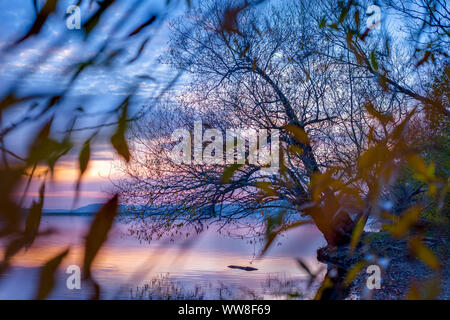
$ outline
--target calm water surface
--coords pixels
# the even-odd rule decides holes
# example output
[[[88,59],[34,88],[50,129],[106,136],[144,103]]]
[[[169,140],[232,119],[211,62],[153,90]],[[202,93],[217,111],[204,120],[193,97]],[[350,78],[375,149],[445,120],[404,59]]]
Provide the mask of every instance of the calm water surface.
[[[314,226],[303,226],[291,231],[279,240],[262,259],[255,259],[261,247],[260,243],[255,243],[222,235],[212,228],[196,237],[186,245],[186,241],[154,241],[150,243],[142,242],[127,233],[127,224],[117,222],[107,241],[94,262],[93,275],[102,288],[101,297],[105,299],[160,299],[187,298],[191,299],[234,298],[285,298],[287,294],[301,293],[306,298],[310,297],[318,287],[314,284],[310,289],[306,289],[307,275],[298,265],[295,258],[300,258],[315,272],[325,267],[315,259],[316,249],[326,242]],[[65,284],[68,276],[65,272],[69,265],[82,265],[84,250],[84,240],[91,218],[83,216],[44,216],[41,225],[42,230],[50,228],[55,230],[55,234],[37,239],[31,248],[16,255],[12,261],[12,268],[0,278],[0,299],[32,299],[36,293],[36,284],[39,277],[40,267],[49,259],[70,245],[70,253],[63,261],[56,279],[56,287],[51,296],[52,299],[88,299],[92,293],[92,287],[87,283],[82,281],[80,290],[69,290]],[[249,266],[259,269],[251,272],[228,268],[229,265]]]

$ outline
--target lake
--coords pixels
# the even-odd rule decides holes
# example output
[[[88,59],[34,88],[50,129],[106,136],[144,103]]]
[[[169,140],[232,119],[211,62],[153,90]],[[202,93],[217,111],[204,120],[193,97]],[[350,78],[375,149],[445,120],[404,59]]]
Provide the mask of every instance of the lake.
[[[326,243],[319,231],[313,225],[307,225],[291,230],[275,242],[263,258],[257,258],[262,243],[222,235],[213,227],[186,242],[185,240],[143,242],[128,233],[128,225],[122,222],[116,222],[107,241],[93,263],[93,277],[101,285],[101,299],[280,299],[288,297],[311,298],[317,289],[318,282],[308,288],[309,276],[299,265],[295,258],[301,258],[313,272],[319,272],[318,280],[323,278],[326,266],[316,260],[316,249]],[[31,299],[35,296],[41,267],[45,262],[69,246],[70,251],[57,272],[55,288],[49,298],[54,299],[88,299],[93,293],[91,285],[85,281],[81,281],[81,289],[68,289],[66,285],[67,276],[66,270],[69,265],[82,266],[84,250],[84,238],[92,218],[88,216],[43,216],[41,223],[41,230],[52,229],[56,231],[50,235],[38,238],[31,248],[19,252],[12,260],[12,266],[0,279],[0,299]],[[259,269],[254,271],[227,268],[229,265],[248,266]]]

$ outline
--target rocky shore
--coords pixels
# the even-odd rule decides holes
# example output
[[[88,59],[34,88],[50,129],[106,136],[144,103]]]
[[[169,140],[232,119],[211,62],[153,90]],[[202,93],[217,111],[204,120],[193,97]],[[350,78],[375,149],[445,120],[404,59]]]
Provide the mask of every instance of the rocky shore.
[[[422,288],[422,298],[434,298],[448,300],[450,296],[450,272],[448,267],[449,249],[448,236],[425,237],[424,242],[434,253],[441,263],[442,269],[437,273],[432,270],[416,258],[410,255],[407,240],[392,239],[386,232],[366,232],[362,238],[360,244],[353,254],[349,251],[349,246],[334,248],[325,247],[318,250],[318,260],[328,265],[329,270],[333,269],[349,271],[358,261],[365,260],[369,264],[376,264],[380,265],[382,272],[380,289],[369,290],[366,285],[368,275],[364,267],[345,293],[347,299],[359,299],[394,300],[407,298],[412,283]]]

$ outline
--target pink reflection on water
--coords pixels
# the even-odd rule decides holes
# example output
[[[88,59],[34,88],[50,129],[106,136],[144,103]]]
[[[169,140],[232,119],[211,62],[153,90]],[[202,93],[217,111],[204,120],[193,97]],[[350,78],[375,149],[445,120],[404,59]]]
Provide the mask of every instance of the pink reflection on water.
[[[142,242],[127,234],[127,225],[118,222],[111,232],[108,240],[94,262],[93,275],[102,287],[102,298],[130,298],[130,290],[142,285],[163,274],[169,274],[170,278],[185,287],[193,287],[200,284],[212,288],[218,284],[249,289],[266,297],[260,286],[270,278],[297,279],[307,279],[306,273],[299,268],[295,258],[302,258],[314,272],[325,266],[315,259],[317,248],[324,244],[324,240],[319,231],[312,225],[306,225],[293,230],[281,237],[262,259],[256,259],[262,243],[250,243],[244,240],[232,238],[220,235],[212,228],[190,240],[189,247],[182,241],[156,241],[149,243]],[[56,229],[56,233],[37,240],[33,247],[16,255],[12,261],[12,269],[0,279],[0,299],[31,299],[36,291],[35,285],[40,266],[69,245],[70,253],[63,262],[58,277],[57,286],[51,297],[58,299],[87,299],[91,293],[91,288],[82,281],[82,290],[70,290],[64,285],[68,275],[64,273],[68,265],[82,265],[84,250],[84,240],[91,218],[83,216],[47,216],[42,219],[41,229]],[[249,272],[237,269],[229,269],[227,265],[251,266],[259,270]],[[205,298],[217,298],[211,291]]]

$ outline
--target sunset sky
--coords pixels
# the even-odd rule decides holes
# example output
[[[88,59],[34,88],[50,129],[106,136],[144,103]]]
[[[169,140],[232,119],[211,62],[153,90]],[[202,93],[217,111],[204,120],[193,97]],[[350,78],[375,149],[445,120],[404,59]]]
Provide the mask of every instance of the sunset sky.
[[[117,17],[134,5],[134,1],[115,1],[114,8],[99,24],[99,31],[94,34],[88,45],[82,45],[82,31],[66,29],[65,11],[74,1],[59,1],[57,11],[46,24],[38,36],[17,46],[11,51],[7,48],[11,41],[26,33],[34,21],[35,11],[31,1],[27,0],[0,1],[0,95],[4,95],[15,83],[19,79],[18,88],[21,93],[45,93],[54,94],[63,91],[69,80],[66,71],[68,66],[78,63],[93,55],[108,37],[109,32]],[[88,115],[78,120],[76,128],[94,126],[105,119],[105,112],[117,106],[128,95],[137,75],[148,75],[157,80],[157,84],[151,81],[140,81],[140,86],[131,103],[132,110],[136,111],[142,104],[150,104],[159,91],[174,75],[157,63],[156,58],[162,53],[168,38],[167,25],[166,20],[162,21],[156,33],[152,30],[142,35],[136,35],[125,46],[128,52],[116,60],[113,68],[105,69],[95,68],[95,72],[84,71],[82,76],[78,79],[58,107],[65,112],[59,112],[53,123],[52,132],[56,135],[61,134],[67,128],[69,119],[66,114],[73,115],[78,107],[82,107]],[[105,128],[92,149],[91,161],[82,185],[80,201],[77,207],[93,203],[103,202],[112,188],[110,180],[118,176],[115,170],[116,157],[109,143],[110,130]],[[78,150],[73,150],[57,165],[53,182],[47,186],[45,209],[71,209],[73,202],[73,192],[78,174]],[[35,121],[30,124],[22,127],[6,137],[5,146],[20,156],[25,156],[30,141],[25,141],[26,130],[38,128],[44,123]],[[138,25],[146,21],[151,15],[164,13],[166,1],[160,0],[146,5],[145,9],[130,15],[127,23],[130,27],[121,29],[129,33]],[[30,101],[18,106],[4,114],[1,127],[10,125],[29,111]],[[136,55],[139,48],[140,36],[149,37],[149,32],[152,37],[138,61],[132,64],[123,63]],[[81,25],[96,9],[96,4],[88,6],[86,1],[81,7]],[[27,203],[37,196],[40,183],[34,182],[27,197]],[[93,132],[88,130],[74,136],[82,142]],[[175,10],[169,6],[170,17],[183,11],[182,6],[177,6]],[[43,49],[47,47],[52,48],[49,55],[43,55]],[[42,7],[44,2],[38,1]],[[115,120],[111,118],[107,122]]]
[[[140,80],[137,92],[133,95],[131,103],[131,116],[143,105],[156,105],[154,98],[175,76],[177,72],[158,62],[157,58],[163,54],[169,37],[167,21],[185,11],[185,1],[173,1],[166,7],[166,0],[157,0],[145,5],[144,8],[129,15],[125,25],[117,35],[117,47],[126,47],[126,53],[117,57],[112,68],[86,68],[57,107],[64,112],[58,112],[52,126],[53,134],[61,135],[68,126],[72,115],[77,113],[77,108],[82,107],[86,112],[85,116],[79,119],[75,127],[81,128],[114,121],[113,114],[108,118],[107,112],[118,106],[130,92],[138,77],[143,76],[157,81]],[[3,96],[14,84],[22,94],[44,94],[55,95],[64,90],[70,79],[67,73],[67,67],[88,59],[103,46],[118,18],[140,1],[117,0],[96,28],[98,31],[91,35],[89,41],[83,42],[83,30],[69,30],[66,26],[66,9],[75,2],[71,0],[59,1],[57,12],[49,18],[39,35],[20,44],[11,51],[8,46],[11,42],[27,32],[34,20],[35,10],[31,0],[0,1],[0,96]],[[117,179],[118,174],[115,168],[118,164],[109,141],[112,127],[103,130],[93,146],[90,166],[82,184],[80,201],[76,206],[82,206],[93,203],[103,202],[112,190],[111,180]],[[77,176],[79,149],[74,149],[58,165],[53,183],[47,186],[45,209],[71,209],[73,194]],[[5,147],[24,157],[30,141],[26,141],[23,137],[31,137],[26,131],[39,129],[48,118],[41,121],[32,121],[29,125],[24,125],[5,137]],[[1,127],[5,127],[14,123],[28,111],[33,101],[28,101],[7,110],[3,116]],[[157,20],[158,26],[131,37],[125,36],[156,13],[161,19]],[[95,4],[89,5],[85,1],[81,7],[81,25],[97,9]],[[136,62],[128,64],[129,60],[135,57],[144,39],[150,36],[150,40],[142,54]],[[92,129],[76,133],[74,137],[81,145],[92,133]],[[40,183],[35,180],[26,199],[28,204],[37,194]],[[108,42],[108,50],[114,47],[115,43]],[[41,8],[45,1],[39,1]]]

